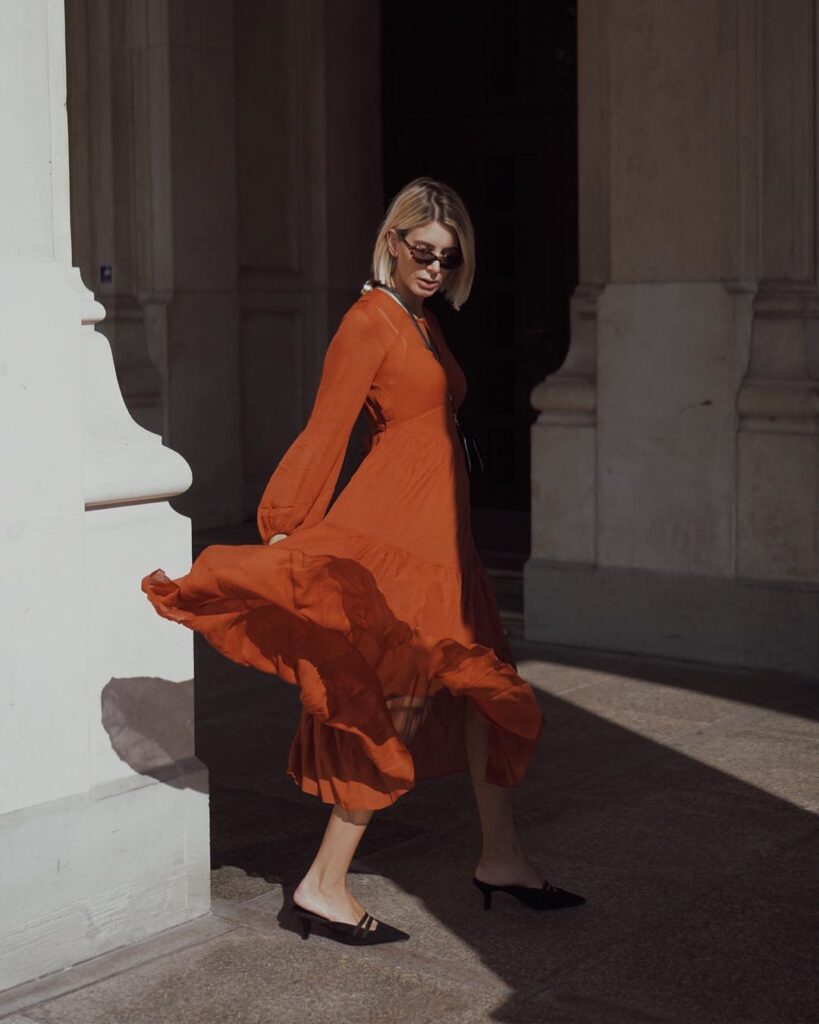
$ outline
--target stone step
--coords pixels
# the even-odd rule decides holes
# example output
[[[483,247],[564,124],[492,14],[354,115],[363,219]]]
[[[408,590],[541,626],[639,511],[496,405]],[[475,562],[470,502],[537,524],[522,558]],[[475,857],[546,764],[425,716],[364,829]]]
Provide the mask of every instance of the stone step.
[[[510,636],[520,637],[523,633],[523,564],[526,557],[518,553],[491,551],[481,551],[480,556],[484,564],[494,592],[504,627]]]

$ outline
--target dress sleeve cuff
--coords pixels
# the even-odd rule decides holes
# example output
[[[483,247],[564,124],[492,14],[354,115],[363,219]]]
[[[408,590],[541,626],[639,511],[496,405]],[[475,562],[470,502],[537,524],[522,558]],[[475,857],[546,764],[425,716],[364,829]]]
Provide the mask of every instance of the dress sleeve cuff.
[[[293,509],[276,509],[259,506],[257,513],[257,526],[260,537],[264,543],[268,543],[271,537],[278,533],[288,533],[292,532],[291,522]]]

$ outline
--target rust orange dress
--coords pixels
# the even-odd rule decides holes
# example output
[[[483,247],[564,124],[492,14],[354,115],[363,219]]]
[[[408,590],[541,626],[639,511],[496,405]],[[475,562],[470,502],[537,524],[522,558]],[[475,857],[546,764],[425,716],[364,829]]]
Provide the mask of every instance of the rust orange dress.
[[[470,523],[469,479],[447,398],[447,385],[459,406],[466,392],[466,380],[431,313],[425,320],[442,361],[427,348],[407,313],[386,293],[376,289],[361,296],[346,313],[327,350],[310,420],[276,467],[259,504],[257,522],[263,544],[213,545],[203,550],[187,575],[172,581],[160,568],[142,579],[142,588],[159,614],[197,631],[228,659],[272,673],[299,687],[302,713],[289,753],[288,773],[305,792],[352,810],[387,807],[421,779],[465,770],[464,711],[469,699],[490,724],[486,781],[508,787],[520,783],[542,729],[542,716],[531,687],[518,675],[486,572],[474,545]],[[328,511],[352,428],[364,405],[371,430],[368,451]],[[269,546],[267,541],[278,532],[289,536]]]

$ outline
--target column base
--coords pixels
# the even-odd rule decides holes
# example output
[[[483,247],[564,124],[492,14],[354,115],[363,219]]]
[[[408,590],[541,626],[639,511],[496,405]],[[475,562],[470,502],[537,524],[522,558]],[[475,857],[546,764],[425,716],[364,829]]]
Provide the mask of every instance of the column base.
[[[208,769],[192,760],[184,766],[190,770],[162,783],[142,777],[140,787],[118,794],[115,789],[66,797],[0,816],[3,876],[8,883],[0,930],[0,991],[146,938],[208,913],[210,904]]]
[[[551,562],[534,558],[524,566],[525,639],[538,642],[663,657],[819,677],[819,588],[814,584],[791,584],[764,580],[709,577]]]

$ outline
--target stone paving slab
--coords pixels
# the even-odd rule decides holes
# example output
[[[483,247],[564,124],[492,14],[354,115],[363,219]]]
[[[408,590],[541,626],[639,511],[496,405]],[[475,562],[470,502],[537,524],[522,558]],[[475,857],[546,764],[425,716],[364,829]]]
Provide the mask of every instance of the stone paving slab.
[[[53,1000],[85,987],[93,986],[101,981],[149,962],[169,956],[178,951],[196,946],[224,933],[234,926],[209,914],[188,923],[167,930],[155,936],[130,946],[115,950],[69,968],[0,992],[0,1020],[5,1024],[14,1024],[13,1014],[29,1008],[45,1000]],[[7,1015],[12,1015],[10,1023]]]
[[[250,901],[268,892],[279,885],[274,881],[268,881],[265,877],[251,875],[240,868],[231,866],[227,866],[211,871],[211,901],[219,900],[237,905],[246,901]]]
[[[563,664],[546,649],[527,644],[518,650],[547,718],[536,760],[515,797],[525,848],[553,881],[588,896],[586,908],[539,915],[501,894],[488,914],[470,880],[480,841],[468,775],[428,781],[376,816],[358,851],[350,882],[359,898],[375,915],[412,933],[409,943],[353,950],[316,933],[304,943],[289,912],[292,893],[321,836],[330,807],[303,795],[284,774],[287,746],[300,709],[291,686],[220,659],[205,661],[209,684],[197,730],[197,754],[210,769],[213,851],[212,916],[0,995],[1,1024],[239,1024],[440,1022],[444,1024],[639,1024],[644,1021],[797,1024],[819,1020],[815,997],[816,809],[819,786],[819,694],[803,681],[589,655],[587,664]]]
[[[314,936],[306,942],[294,933],[241,927],[186,950],[179,951],[25,1011],[37,1024],[223,1024],[229,1020],[249,1024],[357,1021],[363,1024],[386,1024],[409,1020],[424,1024],[439,1021],[454,1024],[478,1018],[503,999],[506,989],[488,977],[469,976],[468,984],[450,974],[441,978],[427,969],[425,960],[407,957],[396,945],[364,950],[351,949]]]
[[[595,957],[593,964],[579,962],[564,970],[553,984],[565,1008],[574,1005],[574,1014],[567,1018],[550,1016],[550,988],[523,1003],[532,1011],[528,1019],[586,1021],[598,1024],[620,1024],[619,1006],[628,1005],[641,1014],[633,1019],[705,1024],[733,1021],[769,1023],[782,1022],[811,1024],[819,1019],[819,963],[815,935],[817,899],[816,866],[819,861],[819,838],[815,833],[753,869],[742,871],[710,890],[702,891],[674,916],[633,932],[625,943],[615,944]]]
[[[819,809],[819,729],[816,724],[792,715],[770,712],[747,723],[738,723],[735,728],[725,729],[711,742],[697,741],[681,748],[687,750],[704,765],[730,777],[739,779],[765,792],[814,811]]]

